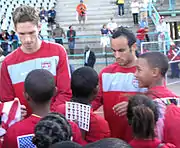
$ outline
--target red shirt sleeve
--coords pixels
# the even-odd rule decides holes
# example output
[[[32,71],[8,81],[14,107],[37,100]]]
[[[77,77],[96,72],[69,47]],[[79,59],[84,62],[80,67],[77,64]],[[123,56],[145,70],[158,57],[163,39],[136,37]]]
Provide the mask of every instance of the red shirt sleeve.
[[[67,54],[63,46],[61,46],[60,53],[59,64],[58,62],[57,73],[56,81],[57,91],[57,95],[53,98],[51,106],[51,110],[54,111],[56,111],[56,107],[61,104],[64,104],[65,102],[70,100],[72,95],[72,93],[70,87],[70,69],[69,67]]]
[[[73,122],[69,121],[69,122],[71,125],[73,136],[73,141],[81,145],[85,145],[88,143],[84,140],[83,140],[81,132],[77,124]]]
[[[91,113],[90,124],[90,128],[89,132],[86,132],[85,140],[89,143],[97,141],[105,138],[109,138],[111,136],[109,126],[106,120],[100,116],[95,114],[96,113]]]
[[[99,75],[99,91],[97,97],[93,100],[91,104],[92,106],[93,111],[97,110],[102,104],[103,106],[103,96],[102,83],[102,71]]]
[[[15,95],[11,80],[7,69],[6,61],[3,61],[1,69],[0,85],[0,101],[4,102],[11,101],[15,98]]]
[[[8,128],[6,135],[5,133],[4,140],[2,146],[2,148],[17,148],[17,142],[16,138],[14,134],[14,131],[11,127],[9,130]]]
[[[59,105],[56,109],[56,113],[57,112],[64,115],[65,116],[66,115],[65,111],[66,109],[66,105],[64,104]]]

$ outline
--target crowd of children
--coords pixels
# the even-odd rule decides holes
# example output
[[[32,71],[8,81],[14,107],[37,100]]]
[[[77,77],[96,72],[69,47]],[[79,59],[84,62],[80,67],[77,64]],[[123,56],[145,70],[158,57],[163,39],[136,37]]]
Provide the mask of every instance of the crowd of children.
[[[2,64],[0,79],[0,96],[2,103],[0,104],[1,122],[0,134],[1,138],[1,148],[63,148],[83,147],[88,148],[160,148],[180,148],[180,144],[178,135],[180,131],[179,125],[180,121],[180,111],[179,106],[180,102],[180,98],[170,91],[166,86],[164,82],[166,74],[168,70],[168,60],[166,56],[159,52],[147,52],[136,57],[136,38],[134,34],[126,28],[122,27],[117,28],[112,35],[111,42],[111,48],[115,58],[116,62],[106,67],[100,72],[99,77],[95,70],[89,67],[82,67],[75,70],[70,77],[65,49],[60,45],[46,42],[38,40],[38,31],[40,31],[38,24],[38,18],[36,18],[36,11],[31,6],[21,6],[15,10],[14,19],[16,30],[23,45],[6,57]],[[89,115],[88,130],[82,129],[78,120],[68,120],[66,115],[68,111],[66,102],[79,104],[90,108]],[[94,112],[97,109],[103,104],[104,118]],[[45,46],[50,51],[47,56]],[[74,115],[81,116],[83,112],[80,115],[80,111]],[[31,17],[36,20],[31,21]]]

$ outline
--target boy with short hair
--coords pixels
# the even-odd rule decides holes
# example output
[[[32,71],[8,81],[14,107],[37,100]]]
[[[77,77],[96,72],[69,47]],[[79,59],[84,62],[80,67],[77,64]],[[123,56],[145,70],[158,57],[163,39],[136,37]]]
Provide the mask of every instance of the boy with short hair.
[[[85,66],[74,71],[72,75],[71,82],[71,87],[73,96],[71,100],[73,102],[81,103],[86,105],[90,105],[91,101],[93,101],[98,91],[98,76],[97,72],[93,69],[89,67]],[[97,141],[98,140],[110,137],[110,132],[109,127],[107,121],[100,116],[91,111],[90,114],[90,121],[89,130],[90,131],[86,132],[82,130],[82,133],[84,133],[84,138],[88,143]],[[57,111],[65,115],[66,114],[65,110],[66,106],[64,105],[60,105],[57,109]]]
[[[167,57],[163,54],[159,52],[146,52],[138,57],[136,66],[137,68],[135,75],[139,83],[139,87],[146,87],[150,90],[148,90],[148,95],[156,102],[157,102],[159,109],[159,119],[157,123],[157,135],[160,140],[165,140],[166,143],[172,143],[176,145],[177,144],[172,141],[166,140],[164,138],[164,128],[165,124],[164,119],[165,121],[166,110],[169,106],[166,105],[172,104],[179,105],[179,100],[180,98],[177,96],[167,88],[164,85],[164,79],[166,74],[168,70],[168,61]]]
[[[49,71],[41,69],[37,69],[30,72],[27,76],[24,83],[24,91],[25,89],[24,95],[33,112],[33,114],[27,118],[15,124],[8,129],[4,139],[3,148],[16,148],[20,146],[18,145],[22,145],[25,147],[31,146],[32,144],[31,140],[32,138],[32,134],[34,134],[34,129],[37,123],[40,121],[41,117],[43,117],[47,115],[50,111],[50,106],[51,98],[55,95],[56,91],[55,81],[53,76]],[[75,124],[77,128],[76,129],[76,133],[77,137],[81,138],[81,134],[79,129],[75,123],[70,125],[73,131],[74,127],[73,129],[74,125]],[[27,141],[28,142],[23,142],[23,141]]]

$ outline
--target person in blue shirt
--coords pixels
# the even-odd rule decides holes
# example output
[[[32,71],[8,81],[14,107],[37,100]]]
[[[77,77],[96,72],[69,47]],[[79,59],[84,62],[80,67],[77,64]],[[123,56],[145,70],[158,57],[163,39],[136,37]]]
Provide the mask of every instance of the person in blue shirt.
[[[144,17],[139,24],[139,27],[142,28],[148,27],[148,23],[146,17]]]
[[[47,11],[43,8],[45,7],[42,7],[42,11],[41,9],[39,16],[40,16],[40,20],[42,23],[42,19],[43,20],[47,21]]]
[[[19,45],[18,41],[19,41],[18,37],[13,30],[11,30],[9,38],[9,41],[11,41],[11,49],[13,50],[17,49],[17,48]]]
[[[56,11],[55,12],[54,7],[52,7],[51,10],[48,11],[48,23],[53,24],[55,23]]]

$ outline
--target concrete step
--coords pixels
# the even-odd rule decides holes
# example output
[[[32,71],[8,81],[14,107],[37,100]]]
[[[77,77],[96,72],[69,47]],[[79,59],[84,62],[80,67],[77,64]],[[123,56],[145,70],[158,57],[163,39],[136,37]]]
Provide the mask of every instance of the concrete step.
[[[109,21],[111,17],[113,17],[115,22],[116,22],[122,19],[132,19],[132,14],[125,14],[124,16],[120,17],[116,15],[114,14],[116,13],[111,14],[113,13],[109,14],[103,14],[97,15],[93,16],[95,15],[89,15],[88,13],[87,18],[89,20],[98,20],[99,22],[100,17],[103,21],[105,19],[109,19]],[[58,20],[62,21],[60,20],[65,21],[71,21],[76,20],[76,15],[64,16],[62,16],[58,14],[57,13],[56,20]]]
[[[64,1],[64,0],[59,1],[57,0],[57,5],[60,4],[68,4],[66,5],[75,4],[79,4],[79,0],[68,0]],[[91,4],[96,2],[98,4],[99,3],[103,4],[104,2],[104,4],[109,3],[111,3],[111,0],[97,0],[99,1],[95,0],[87,0],[89,1],[84,1],[85,4]]]
[[[87,16],[91,15],[95,15],[93,16],[98,15],[104,15],[102,14],[106,15],[113,14],[117,11],[115,10],[108,11],[104,10],[102,11],[93,11],[87,12]],[[61,13],[57,13],[58,18],[59,17],[62,17],[65,16],[63,17],[67,16],[65,17],[72,16],[76,16],[77,12],[76,14],[76,10],[75,10],[71,12],[64,12],[62,11]]]
[[[88,7],[87,5],[87,13],[93,11],[106,11],[106,13],[108,9],[109,11],[112,10],[118,10],[118,7],[113,5],[109,5],[111,6],[99,6],[97,7],[93,6],[89,7],[91,6]],[[57,8],[56,6],[56,12],[58,13],[67,12],[65,13],[76,11],[76,6],[72,7],[69,7],[67,6],[64,8],[61,8],[62,6],[58,6]],[[124,9],[125,9],[125,10],[130,8],[127,6],[126,5]],[[59,7],[62,9],[58,9],[58,7]]]
[[[112,14],[108,14],[106,15],[95,15],[97,16],[92,15],[88,15],[87,18],[89,20],[99,20],[99,18],[104,19],[110,18],[109,19],[112,17],[114,18],[114,15]],[[76,20],[76,16],[67,16],[69,17],[63,16],[64,17],[58,16],[58,13],[57,15],[56,20],[59,20],[62,21],[60,20],[65,21],[69,21]]]
[[[98,21],[94,20],[89,20],[89,18],[86,22],[86,26],[91,25],[95,25],[100,24],[102,27],[103,24],[107,24],[109,22],[109,18],[101,20]],[[120,19],[117,21],[115,22],[118,24],[128,24],[132,22],[133,22],[133,18],[127,18],[129,19],[123,18],[121,19]],[[63,22],[57,19],[55,20],[61,24],[61,26],[73,24],[79,25],[78,22],[79,21],[75,21],[77,20],[66,22],[68,21]]]
[[[96,24],[92,25],[86,24],[85,27],[85,31],[98,31],[96,32],[100,31],[101,27],[102,29],[103,24]],[[71,25],[73,25],[74,30],[78,31],[82,31],[79,29],[79,25],[78,22],[75,24],[64,24],[66,25],[62,24],[60,23],[62,22],[58,22],[64,30],[68,30],[68,27]],[[131,30],[135,30],[135,31],[138,29],[134,28],[133,20],[132,22],[128,22],[127,24],[127,22],[116,24],[119,26],[128,26]],[[105,24],[107,24],[106,22]]]
[[[97,7],[93,6],[87,6],[87,11],[92,11],[101,10],[99,11],[103,10],[107,10],[116,9],[119,7],[113,5],[109,5],[109,6],[104,5],[104,6]],[[61,14],[62,10],[64,12],[69,12],[76,11],[76,5],[75,5],[72,7],[67,6],[64,8],[58,9],[56,10],[57,14],[59,11]],[[124,8],[129,8],[127,7],[126,7]]]

